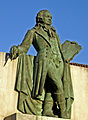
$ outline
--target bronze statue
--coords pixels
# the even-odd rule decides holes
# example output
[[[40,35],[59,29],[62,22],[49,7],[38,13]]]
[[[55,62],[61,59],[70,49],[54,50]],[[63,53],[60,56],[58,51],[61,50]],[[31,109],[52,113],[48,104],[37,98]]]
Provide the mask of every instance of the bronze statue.
[[[71,106],[73,102],[74,98],[72,85],[70,72],[69,61],[73,58],[69,59],[66,59],[65,54],[67,54],[63,52],[62,48],[64,45],[61,46],[61,43],[59,37],[56,32],[55,27],[51,26],[52,22],[52,16],[48,10],[42,10],[37,14],[36,19],[36,25],[32,29],[28,31],[21,45],[11,47],[10,52],[11,58],[12,60],[18,57],[17,75],[16,80],[16,84],[15,89],[19,92],[18,108],[21,112],[26,113],[38,115],[43,115],[57,117],[66,118],[70,118],[71,116]],[[37,52],[37,56],[34,57],[26,55],[27,52],[31,45],[32,43]],[[79,46],[76,42],[70,43],[72,42],[69,43],[74,45],[74,44]],[[77,51],[75,51],[75,54],[77,54]],[[78,48],[81,49],[81,48],[82,47]]]

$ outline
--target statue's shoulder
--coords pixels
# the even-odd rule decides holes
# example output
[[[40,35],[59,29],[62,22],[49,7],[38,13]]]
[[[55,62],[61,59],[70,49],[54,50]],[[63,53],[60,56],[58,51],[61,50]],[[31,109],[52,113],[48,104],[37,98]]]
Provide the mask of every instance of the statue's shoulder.
[[[34,31],[36,31],[40,30],[40,26],[35,25],[37,26],[33,27]]]
[[[32,33],[33,34],[37,32],[35,31],[39,31],[39,27],[38,26],[34,26],[33,28],[28,30],[28,33]]]
[[[28,29],[27,33],[28,32],[31,33],[35,33],[35,27],[31,28],[33,29]]]
[[[56,33],[56,30],[52,25],[51,28],[53,31],[54,32]]]
[[[28,29],[26,35],[33,34],[35,33],[35,27],[31,28],[33,29]]]

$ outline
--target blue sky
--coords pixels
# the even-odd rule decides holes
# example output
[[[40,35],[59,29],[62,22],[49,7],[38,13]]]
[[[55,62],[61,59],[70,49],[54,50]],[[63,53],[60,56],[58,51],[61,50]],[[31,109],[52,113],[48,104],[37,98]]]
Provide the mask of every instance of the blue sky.
[[[75,57],[71,62],[83,64],[88,64],[88,0],[0,0],[0,52],[9,52],[11,46],[13,45],[17,45],[21,43],[27,30],[32,28],[35,24],[36,20],[35,19],[36,15],[40,10],[44,9],[48,9],[52,15],[53,19],[53,23],[52,24],[56,29],[56,30],[59,35],[62,44],[65,40],[75,41],[82,46],[82,49],[79,54],[75,56]],[[36,53],[32,46],[31,47],[28,53],[32,55],[36,55]]]

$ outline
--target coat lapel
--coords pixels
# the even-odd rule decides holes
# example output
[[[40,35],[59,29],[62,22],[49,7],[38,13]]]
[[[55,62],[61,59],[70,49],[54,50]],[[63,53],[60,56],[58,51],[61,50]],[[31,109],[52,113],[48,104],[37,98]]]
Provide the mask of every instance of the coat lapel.
[[[46,42],[51,46],[48,35],[47,34],[42,28],[39,29],[35,31],[35,32],[42,37],[43,37]]]

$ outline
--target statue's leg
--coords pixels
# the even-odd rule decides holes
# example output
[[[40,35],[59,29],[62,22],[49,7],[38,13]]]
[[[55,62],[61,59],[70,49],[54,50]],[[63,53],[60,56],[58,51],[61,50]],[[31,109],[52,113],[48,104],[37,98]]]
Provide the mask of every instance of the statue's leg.
[[[51,62],[48,69],[48,75],[51,80],[51,83],[53,87],[52,88],[52,92],[54,96],[54,99],[57,103],[60,108],[61,112],[61,117],[63,118],[67,118],[66,107],[65,98],[63,88],[62,80],[61,80],[63,75],[63,71],[64,65],[63,67],[63,62],[60,62],[59,67],[57,68],[54,63]]]
[[[53,100],[52,96],[50,92],[46,93],[45,92],[45,97],[43,105],[43,115],[46,116],[55,117],[55,115],[53,113]]]
[[[58,117],[59,109],[57,109],[57,104],[56,103],[53,99],[52,92],[52,88],[51,81],[47,75],[45,85],[44,87],[45,91],[45,96],[43,104],[43,113],[41,113],[45,116],[56,117]]]
[[[34,70],[33,81],[32,97],[35,98],[36,98],[41,99],[39,98],[43,96],[41,95],[43,95],[43,92],[45,81],[46,76],[47,72],[46,62],[41,60],[42,61],[37,62],[39,63],[35,62]],[[41,98],[42,101],[43,98]]]

